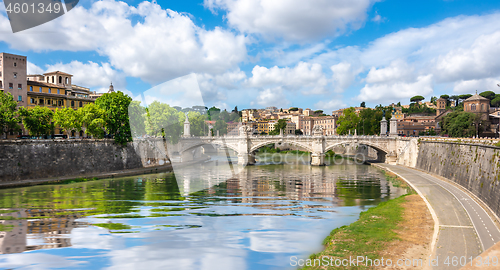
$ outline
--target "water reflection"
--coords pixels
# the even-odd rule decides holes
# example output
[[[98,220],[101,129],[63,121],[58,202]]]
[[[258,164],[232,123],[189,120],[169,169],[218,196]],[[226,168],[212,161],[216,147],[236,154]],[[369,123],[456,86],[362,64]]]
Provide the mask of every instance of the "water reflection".
[[[153,269],[255,269],[288,268],[290,256],[306,257],[311,253],[321,250],[321,241],[333,228],[352,223],[365,208],[406,192],[386,181],[382,174],[370,166],[347,164],[323,167],[314,167],[297,163],[293,165],[248,166],[236,176],[232,170],[209,166],[204,170],[185,168],[176,171],[175,176],[171,173],[57,185],[49,185],[0,190],[0,230],[0,250],[4,255],[0,255],[0,268],[29,267],[40,268],[75,267],[81,269],[107,268],[134,269],[147,267]],[[33,251],[29,253],[13,254],[24,251]]]

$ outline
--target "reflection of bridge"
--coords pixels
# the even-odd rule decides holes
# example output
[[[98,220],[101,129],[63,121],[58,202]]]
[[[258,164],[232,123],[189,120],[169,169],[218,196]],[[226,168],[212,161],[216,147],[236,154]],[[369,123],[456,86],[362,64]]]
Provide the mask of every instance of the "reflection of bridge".
[[[264,146],[275,143],[285,143],[294,146],[311,153],[311,165],[324,165],[324,157],[326,152],[340,145],[349,145],[353,146],[364,145],[368,146],[376,150],[378,160],[386,163],[395,164],[399,157],[403,154],[410,144],[413,139],[400,137],[384,136],[326,136],[322,135],[322,131],[313,132],[313,136],[287,136],[283,135],[269,136],[253,136],[250,131],[244,126],[240,128],[239,136],[229,137],[223,137],[219,136],[215,137],[183,137],[175,147],[177,151],[182,157],[183,161],[192,160],[198,149],[209,144],[222,146],[234,150],[238,156],[238,164],[247,165],[255,163],[255,151]]]

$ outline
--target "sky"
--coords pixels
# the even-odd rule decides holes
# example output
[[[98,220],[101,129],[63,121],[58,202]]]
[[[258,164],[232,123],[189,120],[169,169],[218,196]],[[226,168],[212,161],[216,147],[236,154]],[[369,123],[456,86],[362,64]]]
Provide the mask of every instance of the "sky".
[[[364,100],[369,107],[399,102],[406,105],[412,96],[423,95],[427,101],[433,96],[480,92],[488,90],[500,93],[500,3],[496,0],[474,1],[456,0],[386,1],[366,0],[168,0],[150,2],[137,0],[123,1],[106,0],[102,1],[80,0],[77,6],[64,15],[47,23],[13,34],[4,5],[0,5],[0,51],[28,56],[28,74],[60,70],[74,75],[73,83],[101,92],[106,91],[111,81],[116,89],[135,97],[147,92],[172,80],[197,82],[205,106],[215,106],[225,109],[263,108],[269,106],[281,108],[295,107],[321,109],[327,113],[348,106],[358,106]]]

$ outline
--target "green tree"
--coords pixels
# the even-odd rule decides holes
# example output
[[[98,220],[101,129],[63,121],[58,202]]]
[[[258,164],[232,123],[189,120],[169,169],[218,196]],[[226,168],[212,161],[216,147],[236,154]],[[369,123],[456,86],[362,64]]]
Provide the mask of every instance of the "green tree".
[[[292,107],[288,110],[291,112],[293,111],[297,111],[300,110],[296,107]]]
[[[217,118],[219,113],[220,113],[221,110],[218,108],[214,106],[212,106],[208,111],[207,113],[209,117],[208,119],[212,121],[215,121],[219,118]]]
[[[147,135],[145,122],[147,113],[146,109],[142,106],[141,106],[139,101],[132,101],[129,106],[128,109],[129,120],[131,131],[132,136],[135,137],[144,136],[146,133]]]
[[[192,111],[188,113],[188,118],[190,125],[190,134],[193,136],[203,136],[207,135],[208,130],[208,126],[205,121],[206,121],[206,116],[202,115],[198,112],[197,112]],[[184,123],[185,119],[185,115],[183,115],[180,122]]]
[[[500,107],[500,95],[496,95],[498,96],[494,98],[491,102],[491,106],[496,107]]]
[[[218,119],[225,121],[225,122],[229,122],[230,120],[230,115],[225,109],[224,111],[220,112],[218,116]]]
[[[219,135],[221,136],[225,134],[227,134],[227,123],[224,121],[220,119],[216,121],[213,128],[214,132],[219,131]]]
[[[18,123],[17,106],[17,102],[15,101],[10,93],[5,93],[2,91],[0,91],[0,131],[2,135],[5,134],[5,136],[9,130],[19,129]]]
[[[435,106],[436,104],[437,97],[433,96],[432,96],[430,100],[430,102],[432,102]]]
[[[496,95],[495,92],[491,91],[484,91],[485,92],[481,92],[479,95],[488,99],[491,101],[495,98]]]
[[[274,125],[274,129],[268,133],[270,134],[268,135],[278,135],[280,134],[280,130],[283,130],[283,133],[285,133],[284,130],[285,130],[287,125],[287,121],[284,119],[279,119],[277,123]]]
[[[365,102],[363,102],[365,101],[361,102],[360,107],[361,107],[365,108],[366,106]]]
[[[455,106],[458,106],[458,102],[460,99],[458,95],[453,95],[449,97],[451,98],[449,99],[454,100]]]
[[[464,101],[465,100],[473,96],[470,94],[463,94],[458,96],[460,100]]]
[[[105,123],[104,116],[105,118],[105,111],[98,106],[92,103],[90,103],[81,108],[78,109],[77,113],[81,119],[82,123],[86,130],[84,131],[89,135],[90,135],[94,138],[100,139],[104,137],[104,133],[105,133],[104,129]]]
[[[22,108],[19,109],[19,114],[22,120],[24,126],[28,131],[30,135],[35,136],[40,136],[47,135],[51,134],[54,128],[54,124],[52,123],[53,113],[49,108],[45,107],[38,107],[28,108],[30,109]]]
[[[105,93],[95,101],[96,105],[105,111],[104,119],[105,123],[105,128],[106,132],[114,137],[115,142],[123,145],[132,140],[129,119],[128,109],[131,102],[132,98],[120,91],[110,93]]]
[[[53,118],[54,124],[64,130],[68,135],[72,130],[81,131],[82,129],[82,120],[80,115],[74,109],[70,108],[65,108],[61,109],[57,108],[54,113]]]
[[[355,113],[355,108],[351,107],[344,110],[342,115],[339,118],[338,122],[337,133],[340,135],[345,135],[349,133],[350,130],[352,134],[353,134],[358,125],[360,120],[359,116]]]
[[[164,136],[169,142],[173,144],[177,143],[182,133],[183,128],[183,124],[182,117],[183,113],[178,111],[166,104],[155,101],[149,105],[147,109],[146,122],[146,130],[148,135],[155,136]]]
[[[480,116],[473,113],[460,111],[455,111],[450,113],[444,117],[441,123],[442,133],[450,136],[451,137],[470,137],[476,135],[476,127],[472,124],[480,124]]]
[[[295,130],[295,135],[303,135],[303,134],[302,130],[298,129]]]
[[[418,103],[425,99],[423,96],[417,95],[418,96],[413,96],[410,100],[410,102],[414,102]]]

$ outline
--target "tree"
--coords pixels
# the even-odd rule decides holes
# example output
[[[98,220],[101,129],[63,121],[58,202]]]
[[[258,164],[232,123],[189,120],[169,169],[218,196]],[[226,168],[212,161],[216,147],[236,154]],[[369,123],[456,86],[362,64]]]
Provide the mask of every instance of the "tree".
[[[476,135],[476,128],[473,124],[480,125],[480,116],[473,113],[461,111],[455,111],[450,113],[444,117],[441,123],[442,131],[443,134],[447,134],[451,137],[470,137]]]
[[[433,96],[432,96],[430,100],[430,102],[434,104],[435,106],[436,104],[437,97]]]
[[[106,112],[103,118],[105,122],[105,128],[106,132],[114,138],[116,143],[123,145],[132,140],[129,119],[128,109],[131,102],[132,98],[120,91],[110,93],[105,93],[95,101],[95,104]]]
[[[455,101],[455,106],[458,106],[458,101],[460,100],[459,96],[455,95],[450,96],[450,99]]]
[[[498,96],[494,98],[491,102],[491,106],[496,107],[500,107],[500,95],[496,95]]]
[[[268,135],[278,135],[280,134],[280,130],[285,130],[287,125],[287,121],[284,119],[279,119],[277,123],[274,125],[274,129],[268,133],[270,134]],[[283,133],[285,133],[284,131]]]
[[[183,129],[183,125],[182,116],[184,113],[180,112],[166,104],[155,101],[150,104],[146,110],[147,111],[146,118],[146,130],[148,135],[155,136],[164,136],[170,143],[175,144],[177,143],[179,139]]]
[[[298,129],[295,130],[295,135],[303,135],[303,134],[302,130]]]
[[[209,117],[209,120],[213,120],[214,121],[218,119],[217,116],[220,112],[221,110],[218,108],[214,106],[212,106],[208,111],[207,113]]]
[[[51,134],[54,128],[54,124],[52,122],[53,112],[49,108],[45,107],[38,107],[28,108],[30,109],[22,108],[19,109],[19,114],[22,120],[23,125],[28,131],[30,135],[35,136],[40,136],[47,135]]]
[[[470,94],[463,94],[458,96],[460,100],[464,101],[465,100],[473,96]]]
[[[490,101],[494,99],[496,95],[495,92],[491,91],[483,91],[485,92],[481,92],[479,95],[486,98],[490,100]]]
[[[351,132],[352,134],[358,125],[360,120],[360,119],[358,115],[356,115],[355,110],[353,107],[351,107],[344,110],[342,115],[339,117],[337,131],[338,134],[343,135],[348,134],[350,130]]]
[[[79,108],[77,113],[81,119],[83,125],[86,129],[85,132],[90,135],[94,138],[98,138],[100,139],[104,137],[104,132],[105,122],[104,118],[106,113],[103,109],[96,105],[92,103],[90,103],[81,108]]]
[[[147,113],[146,109],[142,106],[141,106],[139,101],[132,101],[129,106],[128,110],[130,129],[131,127],[131,133],[133,137],[137,137],[144,136],[146,133],[147,135],[145,122]]]
[[[451,99],[450,98],[450,96],[446,94],[442,95],[439,97],[447,100]]]
[[[193,111],[188,113],[188,118],[190,125],[190,134],[193,136],[205,136],[208,131],[208,126],[205,121],[206,121],[206,116],[202,115],[198,112]],[[184,123],[185,119],[185,115],[182,115],[182,117],[180,120],[181,123]]]
[[[68,135],[73,130],[81,131],[82,129],[82,121],[81,117],[78,112],[71,108],[65,108],[61,109],[57,108],[54,113],[53,118],[54,124],[64,130]]]
[[[363,102],[365,101],[361,102],[360,107],[361,107],[365,108],[366,106],[365,102]]]
[[[220,119],[215,122],[213,130],[216,130],[213,132],[219,131],[219,135],[223,135],[227,133],[227,123]]]
[[[6,135],[8,131],[20,128],[17,123],[18,121],[17,111],[16,106],[17,108],[17,102],[15,101],[10,93],[5,93],[2,91],[0,91],[0,133]]]
[[[222,120],[226,122],[229,122],[230,120],[230,114],[225,110],[221,112],[220,112],[218,116],[218,119]],[[215,120],[217,119],[212,119]]]
[[[423,100],[426,99],[422,96],[418,95],[413,97],[410,99],[410,102],[414,102],[419,103]]]
[[[294,111],[298,111],[299,109],[297,107],[293,107],[289,109],[290,112]]]

